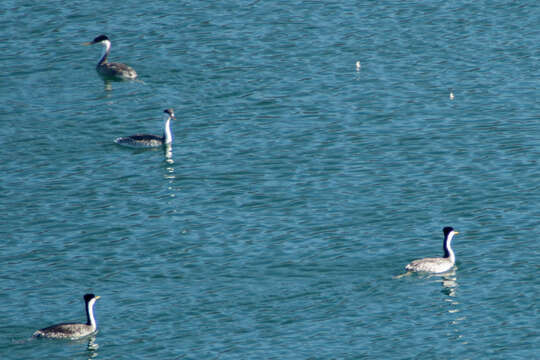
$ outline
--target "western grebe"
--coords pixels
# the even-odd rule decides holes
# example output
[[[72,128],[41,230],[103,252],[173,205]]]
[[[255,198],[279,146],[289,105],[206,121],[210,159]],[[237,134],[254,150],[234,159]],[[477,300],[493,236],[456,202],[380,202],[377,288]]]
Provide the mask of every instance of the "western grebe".
[[[445,272],[449,270],[454,266],[455,262],[455,255],[451,247],[451,242],[454,235],[459,234],[451,227],[443,227],[444,239],[443,245],[444,253],[444,257],[440,258],[427,258],[415,260],[408,264],[405,268],[407,271],[414,272],[423,272],[440,273]]]
[[[83,337],[91,334],[95,332],[97,328],[97,325],[94,317],[93,308],[95,303],[100,297],[93,294],[86,294],[84,296],[87,319],[87,324],[79,323],[62,323],[38,330],[32,335],[35,337],[58,338],[69,339],[74,339]]]
[[[132,147],[142,148],[153,147],[158,147],[164,145],[170,145],[173,139],[170,124],[171,119],[176,119],[172,108],[164,110],[165,115],[164,119],[164,123],[163,136],[144,134],[137,134],[130,136],[124,137],[120,137],[114,140],[116,144]]]
[[[134,79],[138,76],[134,69],[127,65],[120,63],[116,63],[114,62],[110,63],[106,62],[110,52],[111,42],[109,38],[105,35],[100,35],[91,42],[82,43],[85,45],[91,45],[99,43],[103,45],[103,51],[99,61],[96,67],[96,69],[100,75],[111,78],[128,79]]]

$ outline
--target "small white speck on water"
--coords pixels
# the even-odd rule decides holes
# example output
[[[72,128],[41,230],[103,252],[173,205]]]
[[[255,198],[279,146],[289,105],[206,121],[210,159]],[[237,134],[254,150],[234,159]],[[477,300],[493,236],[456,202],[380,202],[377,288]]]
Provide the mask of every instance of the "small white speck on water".
[[[453,92],[450,92],[449,97],[450,100],[454,100],[454,96]]]
[[[361,65],[360,61],[357,61],[356,64],[356,71],[360,71],[361,67]]]

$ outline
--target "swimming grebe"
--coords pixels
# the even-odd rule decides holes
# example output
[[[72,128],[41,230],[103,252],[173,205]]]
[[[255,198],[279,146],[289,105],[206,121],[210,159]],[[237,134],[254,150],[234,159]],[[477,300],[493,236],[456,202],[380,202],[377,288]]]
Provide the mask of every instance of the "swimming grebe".
[[[444,239],[443,245],[444,253],[444,257],[440,258],[426,258],[415,260],[408,264],[405,268],[407,271],[414,272],[423,272],[440,273],[445,272],[449,270],[454,266],[455,262],[455,255],[451,247],[451,242],[454,235],[459,234],[451,227],[443,227]]]
[[[163,136],[154,135],[146,134],[137,134],[130,136],[124,137],[120,137],[114,140],[116,144],[132,147],[142,148],[155,147],[159,147],[165,145],[170,145],[173,139],[170,124],[171,119],[176,119],[172,108],[164,110],[165,115],[164,119],[164,123]]]
[[[105,77],[121,79],[134,79],[138,76],[134,69],[127,65],[120,63],[116,63],[114,62],[110,63],[106,62],[110,52],[111,42],[109,38],[105,35],[100,35],[91,42],[82,43],[85,45],[102,44],[103,46],[103,51],[99,61],[96,68],[99,74]]]
[[[62,323],[38,330],[32,335],[35,337],[58,338],[69,339],[77,339],[91,334],[95,332],[97,328],[97,324],[95,318],[94,319],[93,307],[95,303],[100,297],[93,294],[86,294],[84,296],[87,319],[87,324],[79,323]]]

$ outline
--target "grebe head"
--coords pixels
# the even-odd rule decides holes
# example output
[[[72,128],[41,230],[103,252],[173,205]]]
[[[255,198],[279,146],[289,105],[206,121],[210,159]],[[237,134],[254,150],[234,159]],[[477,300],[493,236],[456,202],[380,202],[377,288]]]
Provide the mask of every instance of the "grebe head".
[[[85,302],[87,303],[93,299],[97,300],[101,297],[99,296],[94,296],[96,295],[89,293],[91,294],[85,294],[84,297]]]
[[[83,45],[91,45],[100,43],[104,45],[109,44],[110,46],[110,39],[105,35],[101,35],[97,37],[92,41],[83,43]]]
[[[110,41],[110,39],[105,35],[101,35],[97,37],[91,42],[94,44],[99,43],[105,41]]]
[[[445,238],[447,238],[449,234],[453,232],[453,233],[454,234],[460,234],[451,227],[445,227],[444,226],[443,231]]]
[[[171,118],[175,120],[176,120],[174,113],[174,110],[171,108],[169,108],[164,110],[164,113],[167,114],[166,116]]]

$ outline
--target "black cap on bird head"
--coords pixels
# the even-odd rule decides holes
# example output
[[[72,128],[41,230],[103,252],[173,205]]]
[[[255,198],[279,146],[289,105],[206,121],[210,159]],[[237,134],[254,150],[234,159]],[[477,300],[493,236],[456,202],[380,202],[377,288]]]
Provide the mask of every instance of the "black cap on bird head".
[[[106,35],[101,35],[97,37],[93,40],[93,43],[97,43],[107,40],[111,41],[110,40]]]
[[[100,298],[91,293],[88,294],[85,294],[84,297],[85,302],[89,303],[88,302],[92,299],[97,298]]]
[[[455,230],[451,227],[444,227],[443,230],[444,235],[446,236],[451,232]]]
[[[169,114],[172,118],[175,118],[174,112],[173,108],[167,108],[169,109],[165,109],[164,112],[165,113]]]

